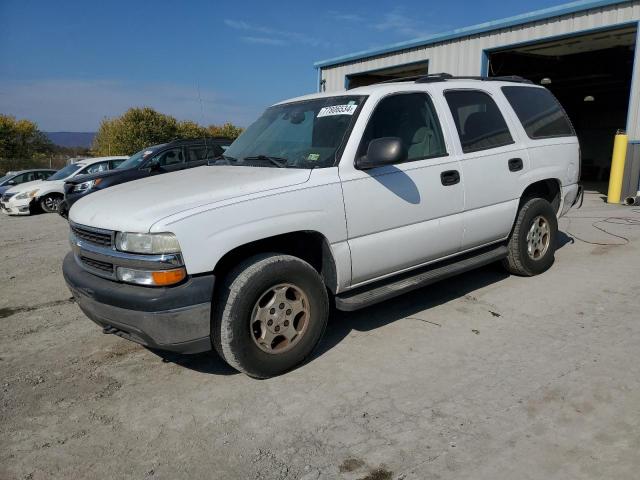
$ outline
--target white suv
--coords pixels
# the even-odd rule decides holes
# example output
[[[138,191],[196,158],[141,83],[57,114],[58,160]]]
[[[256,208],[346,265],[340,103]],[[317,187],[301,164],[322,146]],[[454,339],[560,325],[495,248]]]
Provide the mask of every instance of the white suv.
[[[30,215],[36,206],[40,207],[43,212],[50,213],[56,212],[60,203],[64,198],[64,187],[65,181],[80,175],[90,174],[113,169],[119,165],[129,157],[125,156],[111,156],[83,159],[64,167],[46,179],[23,183],[6,191],[0,199],[0,204],[2,212],[9,215]]]
[[[63,274],[81,309],[107,333],[113,333],[150,347],[189,353],[215,349],[231,366],[254,377],[267,377],[283,373],[304,361],[318,343],[326,326],[331,302],[340,310],[358,309],[491,262],[501,261],[511,273],[528,276],[545,272],[554,262],[558,218],[579,200],[579,144],[566,113],[548,90],[517,78],[475,79],[433,75],[354,89],[340,94],[316,94],[273,105],[234,142],[217,164],[115,186],[78,201],[70,211],[72,253],[64,259]]]

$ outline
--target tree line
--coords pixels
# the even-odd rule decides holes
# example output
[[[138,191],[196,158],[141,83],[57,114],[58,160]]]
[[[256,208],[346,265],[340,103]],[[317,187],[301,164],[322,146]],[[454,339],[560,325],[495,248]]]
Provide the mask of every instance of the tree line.
[[[34,122],[26,119],[17,119],[13,116],[0,114],[0,174],[7,171],[28,168],[48,167],[59,168],[65,165],[70,158],[86,156],[130,155],[146,147],[179,139],[200,138],[221,136],[236,139],[243,129],[232,124],[202,126],[192,121],[179,121],[172,116],[160,113],[149,107],[129,108],[122,116],[102,120],[90,149],[61,147],[53,144]]]
[[[240,134],[243,129],[230,123],[204,127],[192,121],[179,121],[172,116],[160,113],[149,107],[132,108],[119,117],[103,120],[94,139],[92,150],[97,155],[130,155],[152,145],[168,142],[172,140],[224,136],[235,140]]]

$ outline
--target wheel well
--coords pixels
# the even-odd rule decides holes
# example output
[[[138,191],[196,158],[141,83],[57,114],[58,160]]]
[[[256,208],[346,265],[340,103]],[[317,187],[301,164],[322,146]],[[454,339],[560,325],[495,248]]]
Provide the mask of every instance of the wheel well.
[[[327,240],[322,234],[312,231],[299,231],[279,235],[251,242],[235,248],[224,255],[218,262],[213,271],[216,278],[222,278],[241,261],[256,254],[270,252],[295,256],[309,263],[323,278],[325,284],[330,291],[335,293],[337,285],[337,279],[335,263]]]
[[[561,198],[560,182],[556,179],[548,179],[536,182],[528,186],[521,195],[520,203],[521,205],[527,200],[531,198],[542,198],[547,200],[552,206],[557,213],[559,211]]]
[[[47,197],[60,197],[64,198],[64,194],[62,194],[58,192],[51,192],[38,197],[41,199]]]

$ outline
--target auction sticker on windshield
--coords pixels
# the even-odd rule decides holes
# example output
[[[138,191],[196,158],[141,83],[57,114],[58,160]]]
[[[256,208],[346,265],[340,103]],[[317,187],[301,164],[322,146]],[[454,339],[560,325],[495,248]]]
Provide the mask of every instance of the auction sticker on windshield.
[[[350,104],[352,105],[336,105],[322,108],[318,113],[317,118],[329,116],[340,115],[353,115],[357,109],[357,105]]]

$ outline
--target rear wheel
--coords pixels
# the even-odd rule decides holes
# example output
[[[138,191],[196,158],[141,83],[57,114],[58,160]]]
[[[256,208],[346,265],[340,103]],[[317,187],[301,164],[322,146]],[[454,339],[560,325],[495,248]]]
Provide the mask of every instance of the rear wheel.
[[[47,213],[54,213],[58,211],[59,204],[64,200],[62,195],[53,194],[49,194],[40,199],[39,203],[42,210]]]
[[[329,309],[326,288],[318,272],[305,261],[289,255],[263,254],[251,258],[242,263],[227,276],[215,300],[215,309],[212,321],[212,343],[219,354],[234,368],[256,378],[268,378],[290,370],[304,361],[318,344],[326,327]]]
[[[525,201],[519,211],[508,245],[509,252],[507,257],[503,262],[504,267],[511,273],[524,276],[532,276],[542,273],[551,267],[554,261],[557,233],[557,219],[554,209],[548,201],[540,198],[533,198]]]

